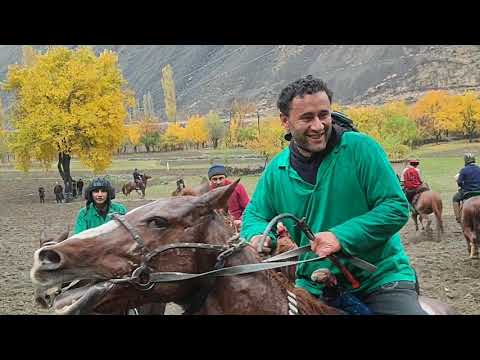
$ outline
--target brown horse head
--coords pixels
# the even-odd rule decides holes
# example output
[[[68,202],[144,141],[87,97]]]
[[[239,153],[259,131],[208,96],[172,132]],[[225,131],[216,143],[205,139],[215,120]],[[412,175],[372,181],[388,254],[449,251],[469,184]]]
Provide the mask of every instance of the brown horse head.
[[[72,314],[97,312],[104,313],[112,305],[134,307],[153,302],[181,302],[191,297],[198,289],[199,284],[194,281],[179,283],[159,284],[147,292],[130,282],[112,284],[109,280],[127,278],[144,262],[144,255],[164,245],[181,242],[194,243],[223,244],[232,234],[215,210],[224,206],[239,181],[228,186],[217,189],[197,197],[193,196],[172,197],[158,200],[128,212],[123,218],[144,242],[144,247],[139,246],[131,232],[119,222],[113,220],[103,225],[72,236],[61,242],[44,246],[34,253],[34,264],[31,271],[31,279],[38,292],[47,293],[65,283],[81,279],[88,282],[85,286],[64,292],[52,303],[57,313]],[[147,264],[152,271],[170,271],[194,273],[212,270],[218,253],[206,250],[172,249],[154,256]]]
[[[67,227],[65,231],[60,235],[56,238],[48,237],[45,229],[41,231],[39,242],[39,247],[42,248],[43,246],[55,244],[59,243],[63,241],[68,238],[69,232],[69,227]],[[48,292],[43,291],[40,289],[35,289],[35,302],[43,307],[47,307],[48,303],[53,296],[56,291],[60,290],[61,286],[50,289]]]

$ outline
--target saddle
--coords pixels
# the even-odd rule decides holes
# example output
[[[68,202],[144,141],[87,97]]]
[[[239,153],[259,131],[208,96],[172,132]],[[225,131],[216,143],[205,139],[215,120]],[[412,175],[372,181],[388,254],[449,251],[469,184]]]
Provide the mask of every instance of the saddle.
[[[468,191],[470,192],[465,192],[462,197],[462,202],[469,199],[470,198],[476,196],[480,196],[480,191]]]
[[[417,213],[416,209],[416,205],[418,201],[421,194],[422,193],[426,191],[429,191],[430,189],[428,185],[424,183],[417,188],[416,193],[413,197],[410,206],[411,204],[411,209],[412,213]]]

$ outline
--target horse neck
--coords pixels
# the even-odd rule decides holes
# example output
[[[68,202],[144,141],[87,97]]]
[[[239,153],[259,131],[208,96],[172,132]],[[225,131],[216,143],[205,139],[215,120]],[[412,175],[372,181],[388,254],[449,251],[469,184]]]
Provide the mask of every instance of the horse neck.
[[[286,291],[279,282],[272,279],[272,272],[264,271],[255,273],[238,276],[234,276],[220,277],[216,279],[200,313],[203,314],[286,314],[288,310]],[[213,219],[208,226],[208,233],[205,237],[205,242],[210,244],[221,245],[225,245],[233,233],[231,229],[226,226],[220,215],[214,214]],[[250,246],[246,246],[226,259],[224,267],[234,266],[243,264],[258,263],[260,259],[255,250]]]
[[[292,291],[292,287],[287,285],[288,280],[282,275],[271,270],[267,270],[249,274],[230,277],[224,277],[217,279],[216,286],[213,292],[211,301],[207,302],[206,311],[212,313],[235,314],[288,314],[287,287]],[[259,263],[260,259],[257,253],[251,246],[247,246],[227,260],[225,267],[246,264]]]
[[[204,315],[213,314],[271,315],[278,314],[289,314],[289,301],[287,297],[288,291],[295,294],[299,309],[302,314],[323,314],[328,315],[339,314],[339,311],[320,302],[304,289],[295,288],[283,274],[272,270],[267,270],[244,275],[221,277],[217,278],[202,308],[199,313]],[[226,259],[224,267],[248,264],[258,263],[262,260],[252,246],[247,245]],[[219,234],[221,229],[224,235],[214,241],[207,237],[207,243],[224,244],[228,238],[225,234],[229,231],[226,225],[221,221],[216,221],[214,227],[209,226],[209,234]]]

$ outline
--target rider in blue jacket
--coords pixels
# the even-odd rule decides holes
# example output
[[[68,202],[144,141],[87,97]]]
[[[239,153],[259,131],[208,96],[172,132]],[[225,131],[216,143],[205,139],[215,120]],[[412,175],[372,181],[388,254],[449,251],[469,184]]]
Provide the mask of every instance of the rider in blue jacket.
[[[475,159],[474,155],[470,153],[466,153],[464,156],[465,167],[461,169],[457,181],[459,187],[459,191],[454,195],[453,200],[453,206],[456,219],[460,224],[460,204],[466,192],[480,191],[480,167],[475,164]]]

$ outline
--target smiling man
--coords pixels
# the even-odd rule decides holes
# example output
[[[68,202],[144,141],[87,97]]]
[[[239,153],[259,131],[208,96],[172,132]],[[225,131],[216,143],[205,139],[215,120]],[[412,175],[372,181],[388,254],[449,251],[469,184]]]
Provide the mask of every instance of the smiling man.
[[[322,80],[308,76],[292,83],[282,90],[277,103],[281,121],[287,133],[284,138],[291,141],[289,146],[273,158],[261,176],[251,200],[244,213],[241,235],[256,248],[262,240],[265,252],[271,252],[276,244],[275,234],[271,233],[265,240],[261,235],[270,220],[282,213],[290,213],[299,218],[304,218],[316,236],[312,243],[289,219],[284,222],[294,241],[300,246],[310,244],[312,251],[301,255],[299,261],[316,256],[325,257],[340,251],[348,255],[356,256],[377,266],[377,270],[373,274],[357,268],[345,261],[345,265],[361,284],[359,288],[354,289],[337,267],[328,260],[322,260],[299,264],[296,273],[296,285],[327,301],[325,284],[317,281],[316,271],[327,271],[337,277],[340,294],[350,294],[349,298],[367,305],[369,311],[362,313],[389,314],[426,314],[420,307],[415,286],[416,277],[403,247],[398,232],[408,220],[409,212],[408,204],[399,183],[383,149],[369,136],[354,131],[343,115],[331,111],[332,93]],[[348,305],[344,310],[349,311]]]

